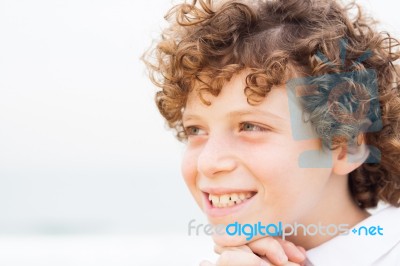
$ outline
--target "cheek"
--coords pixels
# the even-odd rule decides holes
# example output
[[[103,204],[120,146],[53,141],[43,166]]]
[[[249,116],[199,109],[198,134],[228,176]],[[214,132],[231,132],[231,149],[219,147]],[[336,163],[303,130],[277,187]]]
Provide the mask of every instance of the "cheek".
[[[191,192],[193,194],[196,188],[197,165],[197,155],[192,151],[187,150],[184,154],[182,160],[181,168],[181,172],[184,178],[184,180],[186,184]]]
[[[249,168],[253,170],[253,174],[258,180],[261,186],[263,192],[262,199],[263,201],[262,206],[268,206],[269,214],[274,217],[279,217],[283,220],[291,220],[300,218],[304,212],[310,209],[317,203],[327,181],[329,177],[330,169],[319,168],[303,168],[299,166],[299,155],[304,151],[315,147],[308,147],[297,146],[292,143],[285,149],[283,144],[278,147],[270,147],[252,158],[248,163],[252,165]]]
[[[300,187],[311,185],[307,181],[313,178],[312,177],[321,173],[318,168],[301,167],[301,158],[310,151],[314,151],[316,152],[320,149],[319,145],[319,141],[314,140],[310,141],[296,141],[286,140],[283,142],[278,142],[263,149],[262,148],[257,156],[252,156],[252,161],[248,162],[252,164],[252,169],[255,169],[259,178],[262,183],[266,183],[275,187],[275,184],[283,189],[285,188]],[[322,154],[318,159],[321,159]]]
[[[275,146],[270,145],[267,147],[258,149],[259,153],[255,153],[253,149],[247,158],[250,158],[247,161],[248,167],[253,173],[259,181],[266,189],[272,187],[280,187],[283,189],[286,185],[290,185],[291,178],[298,174],[297,160],[298,156],[297,152],[289,149],[285,149],[283,145]]]

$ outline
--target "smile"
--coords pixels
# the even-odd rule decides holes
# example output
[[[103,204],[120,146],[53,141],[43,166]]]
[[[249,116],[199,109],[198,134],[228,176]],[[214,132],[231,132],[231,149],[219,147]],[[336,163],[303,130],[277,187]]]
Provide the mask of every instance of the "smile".
[[[225,208],[230,207],[241,204],[242,203],[246,201],[255,195],[255,192],[240,192],[238,193],[232,193],[219,195],[211,194],[211,192],[208,196],[208,199],[213,208]]]
[[[203,189],[204,209],[205,213],[210,217],[216,218],[234,214],[248,208],[245,206],[249,206],[255,197],[257,193],[256,191],[244,191],[228,189]]]

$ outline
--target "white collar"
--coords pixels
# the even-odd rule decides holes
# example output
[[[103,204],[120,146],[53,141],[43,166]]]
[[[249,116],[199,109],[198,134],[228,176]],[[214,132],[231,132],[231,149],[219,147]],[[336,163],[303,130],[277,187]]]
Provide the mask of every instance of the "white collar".
[[[348,235],[338,236],[313,249],[307,250],[307,265],[323,266],[336,265],[371,265],[382,256],[390,251],[395,246],[400,243],[400,208],[391,207],[387,207],[364,220],[352,228],[350,230]],[[383,235],[368,236],[355,234],[350,231],[355,228],[357,229],[361,226],[379,226],[383,228]]]

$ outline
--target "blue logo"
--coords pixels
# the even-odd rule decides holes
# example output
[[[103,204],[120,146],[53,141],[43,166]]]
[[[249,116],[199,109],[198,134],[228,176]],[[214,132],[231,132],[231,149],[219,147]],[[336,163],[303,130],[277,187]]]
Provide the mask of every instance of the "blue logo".
[[[369,226],[371,227],[362,226],[358,228],[354,228],[351,230],[354,235],[363,236],[370,236],[383,235],[383,228],[378,225],[379,226]]]
[[[356,68],[363,61],[367,59],[373,54],[369,51],[366,52],[356,60],[353,65],[345,69],[346,48],[347,42],[341,39],[340,44],[340,55],[343,72],[318,76],[297,78],[289,80],[286,86],[289,99],[289,109],[294,140],[302,140],[317,139],[317,134],[323,137],[325,147],[331,147],[334,138],[346,137],[348,141],[348,147],[353,147],[357,145],[357,136],[362,133],[380,131],[382,128],[376,71],[372,69],[365,69],[354,71],[348,71]],[[303,168],[330,168],[332,163],[331,149],[327,150],[328,156],[321,156],[321,151],[313,150],[303,152],[299,159],[299,166]],[[380,162],[381,153],[377,147],[368,145],[370,154],[365,163],[376,163]],[[316,133],[304,127],[303,122],[312,122],[316,121]],[[328,65],[333,65],[322,53],[318,52],[317,58]],[[356,162],[360,159],[349,156],[349,160]],[[343,132],[352,132],[352,135],[343,136]],[[304,108],[298,108],[299,103]],[[325,123],[318,123],[321,119]],[[300,110],[305,110],[304,115]]]

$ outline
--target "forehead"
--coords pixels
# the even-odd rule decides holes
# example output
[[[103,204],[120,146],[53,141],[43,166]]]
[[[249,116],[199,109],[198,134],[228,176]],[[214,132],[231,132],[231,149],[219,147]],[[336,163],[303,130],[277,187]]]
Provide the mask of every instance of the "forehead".
[[[275,86],[272,89],[260,103],[254,104],[249,104],[247,96],[245,95],[246,77],[250,72],[242,72],[232,76],[231,80],[224,84],[218,96],[214,96],[209,92],[195,88],[189,93],[186,105],[184,109],[183,116],[193,113],[199,113],[203,114],[214,113],[214,115],[230,112],[235,112],[239,110],[248,111],[261,111],[270,113],[277,116],[289,118],[288,98],[286,92],[285,85]],[[204,101],[209,102],[211,105],[207,105]]]

